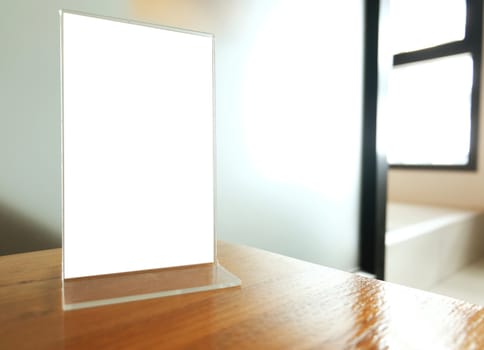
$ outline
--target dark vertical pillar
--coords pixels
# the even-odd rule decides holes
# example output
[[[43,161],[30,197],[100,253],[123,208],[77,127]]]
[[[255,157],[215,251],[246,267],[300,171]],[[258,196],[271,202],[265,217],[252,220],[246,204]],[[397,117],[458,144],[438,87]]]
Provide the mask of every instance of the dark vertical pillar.
[[[378,130],[379,120],[383,111],[383,101],[385,97],[386,77],[391,66],[391,60],[386,59],[388,55],[382,39],[382,31],[387,15],[387,0],[365,0],[365,15],[366,29],[365,34],[364,81],[363,132],[362,185],[360,219],[360,270],[373,274],[380,279],[384,279],[386,212],[387,173],[386,158],[379,140]]]

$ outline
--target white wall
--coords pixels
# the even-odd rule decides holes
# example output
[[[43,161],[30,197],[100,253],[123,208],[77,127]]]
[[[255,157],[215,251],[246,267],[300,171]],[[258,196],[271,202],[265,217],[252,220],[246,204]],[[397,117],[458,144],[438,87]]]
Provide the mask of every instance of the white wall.
[[[347,269],[357,267],[358,217],[359,213],[362,71],[363,10],[362,1],[343,3],[312,0],[188,1],[168,0],[164,1],[132,0],[133,16],[141,20],[215,33],[216,43],[217,137],[218,166],[217,231],[220,238],[264,248],[303,259]]]
[[[205,0],[163,1],[133,0],[129,3],[116,1],[58,1],[41,7],[36,0],[9,3],[12,8],[2,9],[1,22],[8,20],[9,31],[1,31],[1,42],[14,47],[8,56],[0,57],[2,70],[8,70],[8,79],[1,81],[2,96],[0,153],[10,171],[1,175],[0,202],[33,219],[38,225],[47,227],[54,236],[59,235],[60,211],[60,140],[57,6],[100,14],[123,17],[214,33],[216,38],[217,208],[217,235],[222,239],[256,246],[312,261],[345,269],[357,267],[361,150],[363,38],[363,1],[353,0],[351,4],[313,0],[259,0],[237,1]]]
[[[123,16],[127,14],[128,7],[126,1],[100,1],[52,0],[46,1],[28,0],[2,1],[0,16],[0,200],[0,255],[8,252],[47,248],[60,245],[60,82],[59,51],[59,8],[67,8],[115,16]]]

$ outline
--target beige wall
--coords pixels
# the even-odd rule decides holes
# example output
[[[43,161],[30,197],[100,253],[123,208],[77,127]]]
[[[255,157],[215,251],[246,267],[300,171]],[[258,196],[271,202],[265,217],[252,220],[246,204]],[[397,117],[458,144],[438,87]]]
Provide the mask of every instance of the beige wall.
[[[434,171],[393,169],[389,171],[388,180],[388,201],[394,201],[407,202],[445,206],[479,209],[484,209],[484,92],[483,79],[481,74],[481,87],[478,155],[478,169],[476,172],[456,171]]]

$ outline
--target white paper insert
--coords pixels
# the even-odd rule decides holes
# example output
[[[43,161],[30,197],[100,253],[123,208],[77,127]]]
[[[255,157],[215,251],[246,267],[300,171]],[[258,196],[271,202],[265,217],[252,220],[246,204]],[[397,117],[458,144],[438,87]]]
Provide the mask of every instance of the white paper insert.
[[[214,262],[213,63],[213,36],[171,30],[92,17],[63,12],[63,236],[64,278],[71,278]]]

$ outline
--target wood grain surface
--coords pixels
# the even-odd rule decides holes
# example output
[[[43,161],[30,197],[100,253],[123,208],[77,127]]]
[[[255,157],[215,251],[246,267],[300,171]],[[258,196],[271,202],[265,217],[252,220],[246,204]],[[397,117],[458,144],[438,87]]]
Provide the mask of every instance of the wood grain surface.
[[[484,309],[468,303],[327,268],[252,248],[219,242],[218,251],[220,263],[242,279],[242,287],[184,295],[64,312],[61,306],[61,250],[57,249],[0,257],[0,349],[219,349],[484,349]]]

